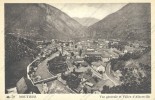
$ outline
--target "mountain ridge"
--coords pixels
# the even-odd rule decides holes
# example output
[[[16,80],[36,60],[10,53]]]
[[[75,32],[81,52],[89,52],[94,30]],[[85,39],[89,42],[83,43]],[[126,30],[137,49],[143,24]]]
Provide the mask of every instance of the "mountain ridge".
[[[151,31],[150,33],[151,27],[151,19],[150,4],[148,3],[142,4],[144,3],[139,4],[131,3],[133,4],[128,4],[116,12],[109,15],[104,18],[98,22],[88,27],[88,32],[90,35],[91,36],[95,36],[95,38],[104,38],[109,39],[114,38],[124,40],[134,40],[136,39],[141,40],[145,40],[150,41],[151,35]]]
[[[64,39],[66,38],[67,40],[70,36],[70,39],[79,36],[77,37],[81,37],[84,34],[80,31],[81,34],[79,35],[78,36],[79,32],[78,28],[83,29],[83,26],[75,20],[70,17],[66,14],[60,10],[47,4],[5,4],[5,13],[6,23],[5,21],[6,29],[6,33],[20,33],[22,37],[23,35],[24,37],[26,36],[29,38],[34,38],[34,39],[38,37],[38,39],[49,39],[53,38]],[[29,35],[31,36],[28,36]]]

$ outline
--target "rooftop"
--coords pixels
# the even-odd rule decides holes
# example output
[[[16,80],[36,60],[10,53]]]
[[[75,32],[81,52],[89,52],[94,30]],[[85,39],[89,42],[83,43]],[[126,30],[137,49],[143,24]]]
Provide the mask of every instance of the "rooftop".
[[[116,85],[110,80],[108,79],[106,80],[102,80],[97,83],[93,88],[93,89],[98,90],[102,90],[103,88],[103,86],[107,86],[112,87]]]

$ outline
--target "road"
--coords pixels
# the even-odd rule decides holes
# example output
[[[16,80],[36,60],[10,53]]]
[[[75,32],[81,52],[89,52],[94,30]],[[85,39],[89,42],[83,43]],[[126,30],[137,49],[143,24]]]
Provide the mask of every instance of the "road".
[[[76,93],[73,91],[69,88],[64,85],[59,79],[59,78],[61,75],[62,74],[57,74],[58,78],[58,80],[47,82],[47,86],[49,87],[49,93]],[[48,60],[50,60],[56,57],[57,56],[59,56],[59,52],[57,52],[53,54],[38,65],[38,68],[35,74],[41,76],[42,79],[45,79],[53,77],[54,75],[51,74],[48,69],[47,64]],[[36,84],[36,85],[41,93],[42,93],[42,88],[43,90],[42,84]]]
[[[92,68],[91,66],[90,68],[94,75],[95,75],[101,79],[103,79],[103,76]]]
[[[105,76],[103,77],[104,76],[99,73],[96,70],[91,67],[90,68],[95,76],[95,75],[101,79],[106,80],[108,79],[114,83],[116,87],[117,85],[120,85],[121,83],[119,80],[116,79],[116,78],[111,74],[111,66],[110,63],[108,63],[105,70]],[[105,77],[106,76],[106,77]]]
[[[59,55],[59,52],[54,53],[52,56],[51,56],[46,59],[38,65],[38,68],[35,74],[41,76],[41,79],[45,79],[55,76],[51,74],[48,69],[47,65],[47,61],[54,58]],[[42,84],[36,84],[36,85],[38,88],[41,93],[42,91]],[[53,82],[52,81],[47,83],[48,87],[50,87]]]
[[[48,60],[52,59],[59,55],[59,52],[54,53],[52,56],[51,56],[46,59],[38,65],[38,68],[35,74],[41,76],[42,79],[45,79],[51,77],[52,75],[49,71],[47,65]]]
[[[111,73],[111,66],[109,62],[106,67],[106,68],[105,72],[109,80],[111,80],[115,85],[116,86],[121,84],[121,82],[114,77]]]

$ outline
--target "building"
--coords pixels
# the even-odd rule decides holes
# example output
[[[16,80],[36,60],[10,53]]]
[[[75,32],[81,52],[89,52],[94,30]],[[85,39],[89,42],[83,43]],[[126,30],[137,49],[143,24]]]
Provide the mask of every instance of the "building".
[[[85,82],[85,84],[91,87],[92,87],[94,86],[95,85],[89,82]]]
[[[76,64],[81,63],[79,64],[86,62],[82,59],[84,58],[76,58],[76,60],[75,58],[73,62]]]
[[[112,87],[116,85],[110,80],[108,79],[106,80],[102,80],[97,83],[93,88],[93,90],[98,91],[102,91],[103,90],[103,86],[107,86]]]
[[[44,42],[45,41],[36,41],[38,45],[42,45]]]
[[[16,85],[18,94],[32,93],[35,93],[40,94],[40,93],[37,87],[32,84],[30,80],[24,77],[22,77],[17,83]]]
[[[97,71],[101,73],[104,73],[105,71],[105,67],[101,65],[97,67]]]
[[[17,88],[15,87],[13,88],[7,89],[7,94],[17,94]]]
[[[86,54],[85,52],[85,57],[90,57],[101,58],[102,56],[102,54],[98,52],[87,52]]]
[[[28,91],[28,87],[25,81],[24,77],[23,77],[17,82],[16,87],[17,87],[17,91],[19,94],[23,94],[26,93],[27,89]]]

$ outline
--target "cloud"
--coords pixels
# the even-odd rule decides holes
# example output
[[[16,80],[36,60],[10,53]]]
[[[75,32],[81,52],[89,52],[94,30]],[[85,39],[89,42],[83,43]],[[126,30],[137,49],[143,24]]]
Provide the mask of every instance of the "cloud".
[[[93,17],[98,19],[102,19],[108,15],[115,12],[120,9],[127,4],[123,3],[124,4],[120,3],[65,3],[67,4],[61,3],[56,3],[54,4],[49,4],[61,10],[67,14],[71,17],[77,17],[81,18],[86,17]]]

